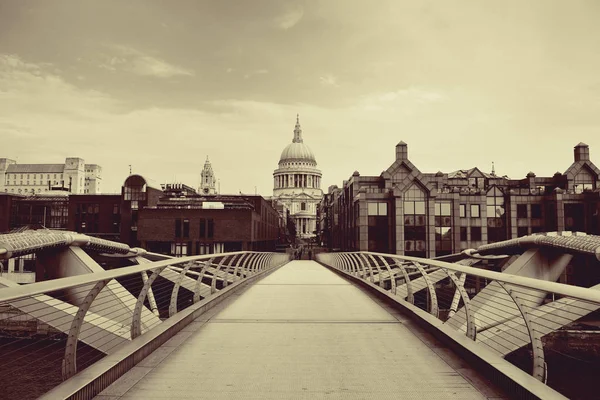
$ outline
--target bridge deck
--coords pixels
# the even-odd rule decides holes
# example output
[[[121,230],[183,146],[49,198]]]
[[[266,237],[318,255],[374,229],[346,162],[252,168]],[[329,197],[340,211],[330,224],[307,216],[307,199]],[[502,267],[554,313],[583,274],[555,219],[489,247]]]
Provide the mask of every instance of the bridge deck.
[[[281,268],[190,325],[99,395],[96,399],[217,399],[221,398],[242,399],[343,399],[454,398],[467,399],[500,398],[505,396],[440,344],[398,313],[380,304],[356,286],[313,261],[294,261]]]

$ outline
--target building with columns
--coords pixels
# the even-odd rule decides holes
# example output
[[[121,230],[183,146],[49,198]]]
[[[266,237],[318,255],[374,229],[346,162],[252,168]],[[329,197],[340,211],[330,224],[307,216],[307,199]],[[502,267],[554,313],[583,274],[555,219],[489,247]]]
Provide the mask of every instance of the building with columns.
[[[217,194],[216,181],[212,167],[210,162],[208,156],[207,157],[203,169],[201,173],[201,182],[198,193],[206,195],[213,195]]]
[[[277,169],[273,172],[274,180],[273,199],[283,205],[296,225],[297,237],[302,238],[314,238],[317,227],[316,215],[318,206],[324,194],[320,188],[322,173],[317,167],[317,162],[313,152],[303,141],[302,130],[297,116],[292,143],[288,144],[282,152]]]
[[[422,172],[409,160],[407,143],[401,142],[396,146],[395,161],[378,176],[361,176],[357,171],[340,187],[332,186],[324,197],[320,210],[320,235],[328,248],[346,251],[372,251],[430,258],[459,252],[485,244],[516,238],[540,232],[576,231],[600,235],[600,170],[591,160],[588,144],[580,143],[574,147],[573,162],[564,172],[556,172],[552,177],[539,177],[532,171],[521,179],[512,179],[483,171],[476,167],[450,172]]]

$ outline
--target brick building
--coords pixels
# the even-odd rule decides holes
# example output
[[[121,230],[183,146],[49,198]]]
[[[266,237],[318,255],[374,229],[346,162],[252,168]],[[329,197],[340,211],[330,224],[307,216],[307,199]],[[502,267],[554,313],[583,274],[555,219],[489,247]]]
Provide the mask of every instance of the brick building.
[[[598,234],[600,230],[599,169],[591,162],[588,145],[581,143],[574,147],[574,163],[563,173],[558,172],[551,177],[538,177],[531,171],[524,179],[510,179],[474,168],[447,173],[424,173],[409,161],[407,143],[401,142],[396,147],[396,158],[392,165],[379,176],[362,176],[356,171],[340,188],[332,186],[321,202],[319,212],[320,236],[325,245],[331,249],[371,251],[426,257],[434,257],[458,252],[484,244],[518,237],[542,231],[579,231]]]
[[[259,196],[193,195],[176,196],[167,193],[155,206],[147,206],[139,211],[138,228],[138,238],[141,242],[142,247],[154,252],[176,255],[194,255],[249,250],[275,251],[280,235],[280,215],[270,202]]]
[[[96,195],[70,195],[68,201],[68,220],[67,229],[93,236],[115,241],[120,241],[121,233],[121,210],[122,196],[118,194],[100,194]]]
[[[55,229],[66,229],[97,237],[123,242],[131,246],[142,246],[151,251],[172,255],[203,254],[243,250],[275,250],[277,245],[285,236],[285,223],[273,203],[259,196],[200,195],[191,187],[180,184],[159,186],[141,175],[131,175],[125,180],[121,194],[70,194],[62,191],[54,193],[29,195],[0,194],[0,233],[24,227],[45,227]]]

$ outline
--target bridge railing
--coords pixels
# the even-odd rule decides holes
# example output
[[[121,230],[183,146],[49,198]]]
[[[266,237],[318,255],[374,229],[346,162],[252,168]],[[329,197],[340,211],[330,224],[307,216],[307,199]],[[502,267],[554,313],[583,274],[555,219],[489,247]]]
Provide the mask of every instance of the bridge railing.
[[[536,378],[552,387],[555,379],[564,372],[564,357],[556,357],[566,343],[565,335],[582,326],[582,318],[593,315],[600,307],[600,285],[590,288],[585,288],[487,270],[470,266],[482,259],[465,259],[457,263],[412,257],[368,252],[347,252],[343,253],[322,253],[317,256],[318,261],[387,291],[410,308],[416,307],[434,316],[447,327],[486,348],[532,374]],[[598,364],[597,350],[584,349],[567,357],[577,358],[584,362]]]
[[[10,398],[35,398],[109,354],[113,354],[125,345],[167,322],[179,312],[200,302],[208,301],[220,291],[263,272],[281,266],[290,260],[287,254],[242,251],[238,252],[173,258],[152,262],[137,257],[137,265],[23,285],[11,284],[0,285],[0,379],[3,393]]]

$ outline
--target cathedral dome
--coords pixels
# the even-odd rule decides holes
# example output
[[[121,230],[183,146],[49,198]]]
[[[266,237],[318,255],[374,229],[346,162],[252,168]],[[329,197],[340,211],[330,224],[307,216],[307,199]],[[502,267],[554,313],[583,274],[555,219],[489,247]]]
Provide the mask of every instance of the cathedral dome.
[[[306,144],[299,142],[292,142],[285,147],[281,154],[280,161],[278,162],[293,161],[308,161],[316,164],[316,160],[314,154],[310,148]]]
[[[307,145],[303,143],[302,132],[299,121],[299,117],[297,117],[296,125],[294,131],[294,137],[292,143],[288,144],[284,149],[281,154],[280,158],[279,163],[284,163],[290,161],[305,161],[316,164],[316,159],[313,152]]]

